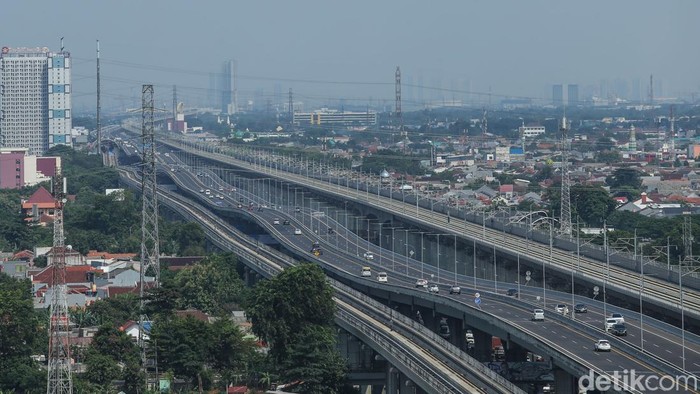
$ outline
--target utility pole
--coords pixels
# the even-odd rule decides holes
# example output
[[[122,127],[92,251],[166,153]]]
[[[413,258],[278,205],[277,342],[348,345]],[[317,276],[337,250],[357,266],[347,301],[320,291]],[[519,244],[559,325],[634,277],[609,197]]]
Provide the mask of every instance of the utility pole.
[[[52,254],[53,280],[50,309],[48,377],[47,388],[47,394],[72,394],[73,390],[71,372],[70,338],[71,330],[67,301],[66,270],[66,249],[63,224],[63,208],[66,201],[67,192],[65,179],[61,174],[60,169],[56,167],[56,173],[53,179],[52,185],[54,201],[54,229]]]
[[[562,159],[561,164],[561,207],[560,224],[559,233],[571,237],[572,233],[570,194],[570,181],[568,161],[569,151],[568,128],[567,120],[565,116],[562,119],[561,130],[562,134],[561,147],[561,155]]]
[[[146,376],[146,382],[148,386],[147,359],[143,325],[147,318],[144,311],[145,280],[148,272],[152,272],[155,279],[155,285],[159,286],[159,276],[160,272],[159,261],[158,207],[157,202],[157,191],[155,153],[154,118],[154,92],[153,85],[143,85],[142,90],[142,198],[142,240],[141,244],[140,285],[139,291],[140,300],[139,334],[138,341],[141,351],[142,368]]]
[[[100,120],[101,106],[101,98],[100,75],[100,51],[99,40],[97,40],[96,47],[96,68],[97,90],[96,115],[96,123],[97,145],[97,154],[100,155],[102,154],[101,147],[101,124]]]

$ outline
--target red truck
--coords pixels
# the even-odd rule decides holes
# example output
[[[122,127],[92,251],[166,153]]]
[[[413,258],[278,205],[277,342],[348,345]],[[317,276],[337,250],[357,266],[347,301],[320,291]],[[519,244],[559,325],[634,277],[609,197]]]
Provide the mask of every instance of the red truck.
[[[492,336],[492,356],[494,360],[499,361],[504,361],[505,359],[505,351],[502,342],[500,338],[495,336]]]

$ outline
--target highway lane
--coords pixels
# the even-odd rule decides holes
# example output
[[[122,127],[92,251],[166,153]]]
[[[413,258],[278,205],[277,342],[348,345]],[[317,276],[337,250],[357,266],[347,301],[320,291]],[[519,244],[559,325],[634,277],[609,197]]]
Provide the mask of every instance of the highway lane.
[[[659,353],[658,356],[680,367],[682,364],[680,335],[674,336],[649,324],[651,319],[647,318],[647,324],[645,330],[645,345],[648,351]],[[368,245],[357,246],[357,240],[347,240],[348,231],[327,217],[324,224],[331,223],[337,226],[334,236],[321,235],[319,239],[324,239],[328,242],[335,241],[337,247],[341,249],[344,245],[347,253],[349,243],[354,254],[358,249],[360,254],[365,251]],[[578,296],[577,301],[589,304],[589,314],[578,314],[577,319],[599,328],[603,326],[602,307],[598,311],[593,301]],[[698,366],[700,362],[696,336],[688,334],[692,339],[686,341],[686,368],[693,372],[698,371]],[[387,251],[371,245],[378,263],[382,269],[389,270],[396,262],[396,256]],[[412,259],[406,259],[400,256],[399,263],[407,261],[411,262],[412,279],[420,277],[420,271],[425,271],[426,277],[430,277],[431,272],[434,276],[436,271],[433,266],[427,267]],[[553,313],[554,304],[563,303],[570,305],[571,299],[569,295],[548,290],[548,300],[547,311]],[[637,338],[641,339],[639,332],[638,324],[631,314],[624,313],[626,317],[629,335],[626,339],[632,342]],[[524,301],[529,301],[532,306],[543,306],[534,298],[538,295],[538,289],[530,287],[521,286]],[[238,195],[244,197],[246,207],[251,201],[257,204],[268,204],[259,196],[254,196],[242,190]],[[230,186],[226,184],[212,173],[206,173],[210,176],[208,182],[214,181],[214,185],[230,190]],[[473,278],[460,276],[460,284],[465,290],[473,287]],[[478,291],[484,292],[488,290],[489,282],[480,280]],[[610,307],[608,312],[617,311],[623,311],[619,308]],[[364,263],[355,255],[356,261],[360,261],[357,272]],[[508,285],[500,282],[500,287],[504,292]],[[291,214],[291,209],[285,206],[287,214]],[[191,188],[197,189],[199,187],[192,183]],[[448,285],[444,284],[443,291],[447,290]],[[672,329],[670,325],[665,325],[668,330]],[[605,335],[600,328],[601,338]],[[192,178],[193,182],[197,182],[198,178]],[[442,279],[449,277],[443,273]],[[491,290],[494,282],[490,282]],[[212,183],[206,185],[211,187]],[[232,200],[230,204],[236,203]],[[173,165],[178,163],[173,161]]]
[[[523,392],[506,380],[481,365],[477,363],[472,364],[464,363],[468,356],[455,349],[451,351],[452,355],[447,357],[451,362],[440,359],[435,355],[449,353],[431,346],[429,351],[425,350],[422,345],[417,345],[413,340],[399,335],[397,330],[389,331],[383,322],[388,319],[388,309],[380,304],[368,299],[363,301],[355,302],[353,307],[348,307],[346,303],[337,299],[339,306],[340,322],[353,321],[355,326],[370,327],[370,333],[363,329],[364,334],[372,334],[373,340],[383,342],[381,346],[389,346],[394,355],[412,366],[421,378],[431,383],[431,387],[441,388],[437,392],[443,393],[490,392],[506,393]],[[230,233],[236,232],[229,225],[219,220],[213,219],[209,213],[203,217],[193,214],[204,227],[219,233],[223,231]],[[346,300],[357,301],[357,296],[345,290],[345,286],[334,283],[337,292],[336,297]],[[248,249],[249,253],[253,253],[261,257],[270,254],[264,247],[256,250]],[[228,243],[235,243],[244,248],[232,236],[224,235]],[[415,339],[426,334],[413,330],[411,336]],[[465,377],[466,374],[481,383],[477,386]],[[184,211],[192,211],[192,205],[180,207]],[[276,263],[270,263],[277,272],[281,269]],[[383,338],[376,336],[378,330]],[[384,312],[378,311],[377,308],[383,308]],[[361,312],[357,306],[362,306]],[[161,193],[166,192],[161,189]]]
[[[429,226],[438,228],[440,232],[454,231],[457,235],[476,239],[478,243],[491,247],[495,246],[491,240],[500,239],[504,234],[500,231],[465,222],[461,224],[455,220],[448,224],[445,215],[414,207],[401,202],[339,185],[331,185],[327,182],[280,170],[280,164],[273,169],[262,165],[264,158],[257,158],[252,162],[236,159],[229,155],[214,153],[215,147],[210,147],[207,155],[236,166],[259,172],[266,175],[338,195],[347,200],[370,204],[411,220],[415,220]],[[638,292],[639,288],[638,273],[611,265],[608,273],[603,263],[583,256],[580,260],[580,265],[570,252],[553,248],[551,258],[548,245],[537,244],[506,233],[505,240],[496,244],[497,250],[514,254],[519,252],[522,257],[535,261],[545,261],[550,269],[556,269],[565,273],[570,269],[577,269],[579,276],[600,284],[607,281],[608,288],[622,292]],[[677,285],[650,276],[645,282],[645,302],[659,304],[671,309],[677,306]],[[692,289],[686,289],[685,302],[688,316],[700,318],[700,293]],[[182,145],[181,141],[173,141],[178,148],[198,154],[202,153],[188,146]]]
[[[507,316],[511,324],[515,327],[522,327],[550,340],[551,345],[560,347],[574,356],[585,360],[607,371],[613,371],[623,369],[634,369],[638,371],[654,371],[654,369],[645,364],[639,362],[626,355],[615,350],[611,353],[606,355],[594,353],[591,346],[596,338],[587,336],[549,319],[544,323],[536,323],[530,322],[531,309],[522,307],[516,307],[494,301],[485,301],[481,308],[494,308],[493,312],[500,316]],[[356,272],[359,277],[362,265],[371,265],[375,270],[386,269],[386,265],[379,261],[369,263],[359,259],[355,256],[348,256],[343,252],[338,253],[328,245],[334,237],[320,237],[315,238],[329,249],[321,256],[324,261],[329,261],[347,270]],[[272,232],[277,237],[286,239],[286,243],[291,243],[301,253],[305,253],[311,260],[315,260],[315,256],[309,254],[310,244],[309,238],[294,236],[292,226],[273,226],[280,229]],[[270,223],[275,219],[288,213],[266,209],[261,212],[254,210],[248,214],[258,217],[262,220]],[[415,276],[406,276],[399,273],[390,273],[390,283],[394,284],[398,281],[401,286],[411,288],[415,282]],[[460,299],[467,308],[474,308],[473,303],[467,293],[453,298]],[[304,227],[301,223],[297,222],[292,213],[287,219],[296,222],[295,227]],[[247,196],[243,198],[260,200],[257,196]],[[310,229],[305,228],[305,234],[316,236],[310,233]],[[193,183],[197,178],[190,177]],[[557,339],[552,338],[554,334],[558,335]],[[196,191],[200,186],[193,186]]]

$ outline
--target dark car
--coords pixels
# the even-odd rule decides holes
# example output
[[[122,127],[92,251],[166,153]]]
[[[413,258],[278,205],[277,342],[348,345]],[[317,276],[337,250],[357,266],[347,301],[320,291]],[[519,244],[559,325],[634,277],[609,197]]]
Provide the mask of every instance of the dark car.
[[[239,202],[242,202],[240,203],[244,202],[244,198],[242,197],[240,197],[239,200]]]
[[[284,220],[283,223],[283,225],[289,225],[290,223],[290,221],[288,220]]]
[[[512,289],[508,289],[506,293],[507,296],[517,296],[518,292],[517,289],[511,288]]]
[[[296,207],[295,210],[296,213],[302,212],[301,211],[300,207]]]
[[[263,207],[261,206],[259,207],[258,208],[258,212],[262,212],[263,211]]]
[[[576,304],[574,308],[574,311],[577,313],[587,313],[587,308],[585,304]]]
[[[610,332],[615,335],[618,336],[627,336],[627,332],[626,327],[624,324],[614,324],[611,329]]]

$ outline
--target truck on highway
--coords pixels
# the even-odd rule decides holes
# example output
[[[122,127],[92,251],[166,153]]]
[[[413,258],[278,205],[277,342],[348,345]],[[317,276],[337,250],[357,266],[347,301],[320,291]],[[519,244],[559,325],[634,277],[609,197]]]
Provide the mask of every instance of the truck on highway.
[[[492,356],[493,360],[498,361],[504,361],[505,359],[505,351],[500,337],[492,336]]]

